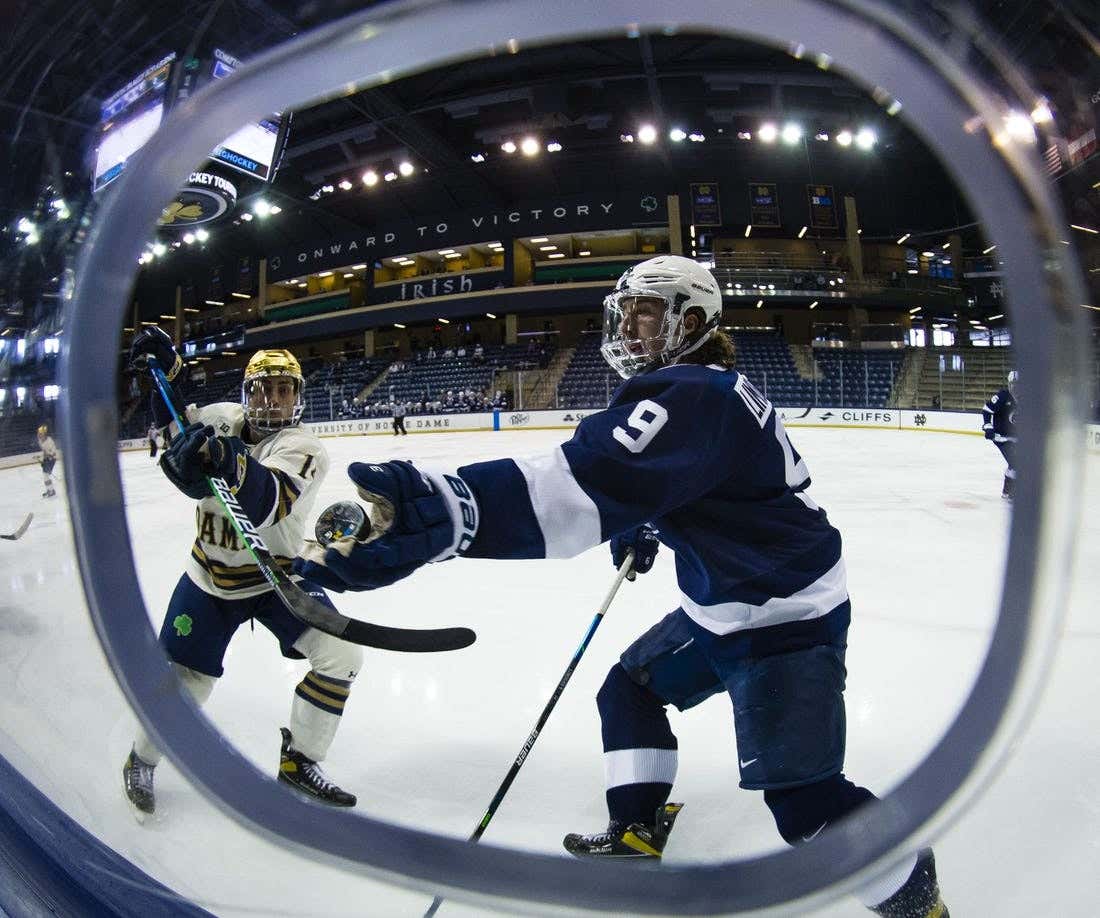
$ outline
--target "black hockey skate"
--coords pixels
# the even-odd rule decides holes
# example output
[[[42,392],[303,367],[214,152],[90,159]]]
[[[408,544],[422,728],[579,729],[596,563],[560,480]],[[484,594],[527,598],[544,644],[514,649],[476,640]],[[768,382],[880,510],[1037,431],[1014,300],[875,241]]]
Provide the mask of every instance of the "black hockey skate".
[[[292,733],[286,728],[280,728],[282,739],[278,779],[301,792],[330,805],[346,807],[355,806],[357,799],[355,795],[346,792],[327,779],[318,763],[299,752],[290,748]]]
[[[1010,502],[1014,500],[1015,482],[1015,478],[1005,476],[1001,497]]]
[[[942,900],[938,884],[933,853],[929,848],[919,854],[917,862],[906,883],[891,897],[878,905],[871,908],[872,912],[885,918],[951,918],[948,911]]]
[[[155,813],[155,798],[153,785],[154,765],[146,762],[137,756],[136,752],[132,749],[124,765],[122,772],[125,794],[140,816],[149,815]]]
[[[625,824],[612,821],[605,832],[586,835],[568,834],[563,841],[565,849],[576,857],[585,858],[602,858],[660,860],[674,823],[684,804],[668,803],[656,810],[654,825],[644,825],[640,823]]]

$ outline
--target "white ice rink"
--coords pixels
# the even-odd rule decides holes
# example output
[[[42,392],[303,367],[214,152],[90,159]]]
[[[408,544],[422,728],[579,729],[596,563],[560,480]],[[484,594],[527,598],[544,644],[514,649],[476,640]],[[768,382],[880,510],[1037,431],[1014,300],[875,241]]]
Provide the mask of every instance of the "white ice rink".
[[[0,544],[0,751],[80,824],[160,881],[220,916],[420,916],[431,898],[363,879],[252,835],[191,787],[167,760],[157,771],[158,817],[139,827],[122,796],[120,770],[137,724],[104,660],[91,628],[77,574],[64,498],[42,501],[39,470],[32,466],[0,473],[0,528],[12,529],[29,509],[36,517],[21,542]],[[849,652],[847,775],[876,791],[885,791],[910,770],[953,718],[981,662],[996,609],[1010,508],[999,498],[1002,460],[990,445],[975,437],[919,432],[805,429],[791,432],[815,479],[811,493],[843,533],[854,607]],[[573,653],[614,573],[604,546],[573,560],[543,562],[455,561],[433,567],[388,590],[337,599],[350,615],[406,626],[471,625],[480,636],[473,648],[453,654],[405,655],[369,651],[326,766],[331,778],[358,795],[361,812],[463,838],[472,830]],[[1090,456],[1073,599],[1053,674],[1035,718],[1003,774],[936,843],[941,886],[954,918],[1096,915],[1100,854],[1100,629],[1094,597],[1100,587],[1100,456]],[[625,585],[483,841],[560,854],[565,832],[596,830],[606,824],[595,691],[621,649],[677,603],[671,556],[664,550],[651,574]],[[686,715],[671,715],[682,753],[674,799],[687,802],[665,854],[668,862],[719,861],[781,846],[761,794],[739,790],[729,702],[718,696]],[[225,673],[206,710],[218,727],[257,765],[273,775],[293,690],[307,664],[284,660],[266,630],[241,628],[228,651]],[[143,452],[121,456],[130,524],[146,603],[157,628],[194,537],[193,504],[173,489]],[[325,440],[333,466],[314,511],[351,495],[342,470],[349,460],[422,457],[456,462],[544,451],[567,436],[562,430]],[[835,918],[867,914],[850,898],[818,914]],[[484,910],[448,901],[440,915],[469,916]]]

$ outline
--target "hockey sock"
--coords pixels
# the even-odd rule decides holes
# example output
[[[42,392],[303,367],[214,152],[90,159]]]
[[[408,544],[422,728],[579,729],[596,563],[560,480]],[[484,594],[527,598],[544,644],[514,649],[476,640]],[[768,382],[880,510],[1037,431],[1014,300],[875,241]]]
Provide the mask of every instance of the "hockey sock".
[[[290,729],[292,736],[292,748],[315,761],[323,761],[334,738],[350,691],[351,681],[335,679],[310,670],[296,688],[291,711]]]
[[[201,707],[208,699],[216,682],[216,678],[173,662],[173,668],[197,706]],[[162,758],[162,754],[145,732],[139,727],[133,746],[135,754],[145,762],[151,765],[157,765]]]
[[[614,822],[651,824],[656,810],[668,800],[677,771],[677,741],[670,728],[663,703],[657,695],[632,681],[621,665],[615,664],[596,697],[601,719],[604,752],[606,797],[610,819]]]

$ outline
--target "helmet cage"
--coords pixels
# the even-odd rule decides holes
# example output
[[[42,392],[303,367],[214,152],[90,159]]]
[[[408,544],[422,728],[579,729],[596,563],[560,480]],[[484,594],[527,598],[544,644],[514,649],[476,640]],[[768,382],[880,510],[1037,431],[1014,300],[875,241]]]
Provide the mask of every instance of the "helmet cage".
[[[299,424],[304,410],[303,391],[303,380],[292,373],[262,370],[248,375],[243,379],[241,391],[241,402],[246,420],[250,428],[261,433],[270,433]],[[288,417],[284,407],[274,404],[266,389],[266,383],[284,379],[289,380],[294,384],[295,400]]]
[[[604,322],[601,352],[605,360],[622,378],[627,379],[646,371],[675,362],[679,358],[695,350],[710,337],[718,323],[718,316],[711,318],[689,338],[683,324],[687,297],[678,294],[671,298],[655,288],[637,287],[614,291],[604,299]],[[642,297],[658,300],[664,304],[661,326],[656,334],[647,338],[627,338],[623,330],[631,302]]]

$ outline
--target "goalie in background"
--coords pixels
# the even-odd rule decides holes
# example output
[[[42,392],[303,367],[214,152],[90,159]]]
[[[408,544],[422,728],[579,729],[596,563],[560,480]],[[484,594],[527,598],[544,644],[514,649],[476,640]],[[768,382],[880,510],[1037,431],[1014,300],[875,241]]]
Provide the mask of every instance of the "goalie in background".
[[[290,728],[281,728],[279,780],[318,800],[336,806],[354,806],[357,798],[329,781],[320,766],[331,745],[364,655],[360,647],[314,629],[295,618],[279,601],[210,488],[207,477],[224,478],[279,565],[287,570],[302,541],[306,519],[330,463],[320,439],[301,426],[303,379],[299,363],[288,350],[259,350],[247,363],[239,401],[183,408],[175,390],[172,399],[187,427],[175,431],[168,408],[154,391],[153,419],[170,441],[159,462],[168,481],[197,503],[197,534],[186,569],[175,587],[160,632],[160,640],[189,694],[202,706],[222,673],[226,649],[238,626],[255,619],[274,635],[285,658],[310,660],[311,668],[295,689],[290,712]],[[124,788],[140,819],[156,810],[152,774],[162,754],[141,730],[123,767]],[[156,326],[140,331],[131,346],[131,366],[145,372],[152,357],[173,380],[183,365],[169,337]],[[326,604],[332,605],[319,586],[303,580],[300,588]]]
[[[37,428],[37,440],[42,453],[40,464],[42,470],[45,489],[41,497],[51,498],[56,496],[52,477],[52,473],[58,458],[58,450],[55,442],[49,434],[47,425],[43,424]]]

